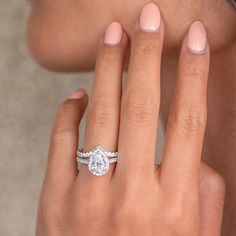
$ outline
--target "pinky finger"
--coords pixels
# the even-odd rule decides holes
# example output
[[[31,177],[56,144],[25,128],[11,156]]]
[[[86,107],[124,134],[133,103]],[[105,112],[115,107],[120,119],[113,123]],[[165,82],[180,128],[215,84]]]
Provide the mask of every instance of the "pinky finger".
[[[188,36],[184,40],[179,62],[178,74],[174,98],[170,109],[164,154],[161,170],[161,181],[163,182],[163,186],[168,186],[172,189],[180,190],[180,188],[187,188],[187,186],[192,186],[192,182],[197,180],[201,159],[202,148],[206,124],[207,118],[207,86],[209,69],[210,55],[209,44],[208,46],[206,29],[202,23],[197,21],[192,24],[189,30]]]

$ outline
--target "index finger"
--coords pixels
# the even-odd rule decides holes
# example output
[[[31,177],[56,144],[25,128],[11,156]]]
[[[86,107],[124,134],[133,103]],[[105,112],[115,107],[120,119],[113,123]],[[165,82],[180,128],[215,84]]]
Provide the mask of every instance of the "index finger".
[[[76,153],[78,146],[78,131],[79,125],[85,111],[87,104],[88,100],[88,96],[84,90],[79,90],[74,93],[68,100],[61,105],[56,118],[55,124],[53,129],[49,151],[49,155],[46,174],[44,184],[46,194],[54,193],[56,194],[63,193],[70,188],[78,173],[77,169],[76,160]]]

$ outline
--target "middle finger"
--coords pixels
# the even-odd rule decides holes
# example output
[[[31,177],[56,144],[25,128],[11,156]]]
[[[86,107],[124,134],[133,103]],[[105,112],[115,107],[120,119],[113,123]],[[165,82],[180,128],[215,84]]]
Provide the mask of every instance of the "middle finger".
[[[122,99],[121,106],[121,111],[120,132],[118,145],[119,154],[119,158],[116,171],[124,173],[151,173],[150,168],[154,167],[154,163],[156,139],[157,128],[160,100],[160,75],[161,59],[163,44],[164,27],[161,18],[159,9],[153,2],[145,6],[142,11],[140,17],[139,29],[135,34],[131,43],[131,55],[128,73],[128,77]]]

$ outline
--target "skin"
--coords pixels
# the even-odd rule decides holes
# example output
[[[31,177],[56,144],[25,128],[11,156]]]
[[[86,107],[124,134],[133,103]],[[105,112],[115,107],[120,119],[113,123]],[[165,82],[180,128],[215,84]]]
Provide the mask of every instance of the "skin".
[[[236,150],[235,131],[236,123],[235,118],[236,104],[235,85],[236,61],[236,17],[235,10],[225,1],[192,1],[166,1],[155,1],[161,10],[165,27],[165,35],[162,62],[161,88],[162,92],[161,97],[160,112],[163,123],[167,126],[167,119],[176,81],[176,74],[181,44],[191,22],[197,19],[201,20],[206,26],[211,50],[211,60],[208,87],[208,118],[202,155],[204,161],[224,176],[227,188],[222,235],[232,236],[236,230],[236,181],[235,170],[236,162],[235,158]],[[44,0],[31,0],[32,8],[28,30],[28,38],[29,46],[35,59],[42,65],[50,69],[64,71],[76,71],[90,69],[94,67],[99,48],[102,43],[102,36],[108,23],[114,20],[121,22],[130,39],[133,40],[137,23],[137,18],[143,5],[148,2],[143,0],[123,1],[101,1],[61,0],[56,2]]]
[[[140,0],[134,0],[130,1],[122,0],[118,1],[112,0],[108,2],[105,0],[94,0],[90,1],[84,0],[60,0],[56,2],[45,0],[31,0],[32,9],[28,29],[28,38],[29,46],[36,60],[41,64],[49,69],[62,70],[81,70],[94,68],[96,58],[101,41],[102,35],[108,23],[115,20],[119,21],[123,26],[129,37],[132,37],[135,31],[136,20],[141,8],[150,1]],[[236,16],[235,11],[226,0],[182,1],[177,0],[169,1],[160,0],[155,2],[160,7],[165,25],[165,39],[164,48],[166,53],[170,53],[179,49],[190,24],[197,19],[201,21],[206,25],[210,44],[213,51],[228,47],[235,43],[236,35],[235,27],[236,25]],[[177,51],[174,55],[178,56]],[[169,58],[165,54],[164,57]]]
[[[206,102],[210,52],[208,45],[202,54],[194,54],[187,47],[185,38],[181,51],[177,84],[169,118],[163,162],[160,166],[154,164],[155,154],[156,134],[160,104],[160,74],[163,45],[164,29],[163,21],[159,32],[148,33],[137,29],[132,40],[131,54],[128,72],[128,78],[123,91],[121,78],[127,47],[127,35],[123,35],[122,43],[115,46],[103,45],[100,50],[97,61],[92,94],[89,103],[84,149],[89,150],[98,143],[109,150],[115,150],[118,146],[119,154],[119,162],[113,166],[107,175],[100,177],[94,177],[88,171],[87,166],[82,165],[78,172],[74,158],[76,154],[78,139],[78,127],[89,98],[84,94],[82,98],[78,99],[74,96],[66,101],[59,110],[53,131],[49,154],[48,166],[43,188],[40,199],[37,229],[37,235],[152,235],[171,235],[192,236],[220,235],[224,196],[224,182],[221,176],[201,162],[201,153],[206,123],[207,113]],[[201,73],[192,73],[197,65],[201,65]],[[76,93],[86,93],[82,91]],[[145,149],[145,159],[143,154]]]

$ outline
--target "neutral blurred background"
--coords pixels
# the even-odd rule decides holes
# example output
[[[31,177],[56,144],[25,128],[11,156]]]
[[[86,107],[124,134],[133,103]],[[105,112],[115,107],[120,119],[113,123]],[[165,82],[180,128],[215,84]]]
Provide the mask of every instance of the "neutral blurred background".
[[[29,8],[26,1],[14,0],[0,0],[0,236],[29,236],[34,235],[38,199],[47,159],[47,154],[50,132],[58,105],[72,93],[75,89],[83,87],[90,91],[92,79],[92,73],[62,74],[47,71],[40,67],[30,58],[25,41],[25,32]],[[158,145],[162,145],[161,141]]]
[[[52,73],[41,68],[31,59],[27,50],[25,39],[25,33],[28,11],[29,9],[26,1],[14,0],[0,0],[0,236],[27,236],[34,235],[36,212],[38,197],[43,176],[47,157],[48,142],[52,125],[58,105],[72,92],[80,87],[90,88],[91,78],[91,74],[71,74],[73,75]]]

